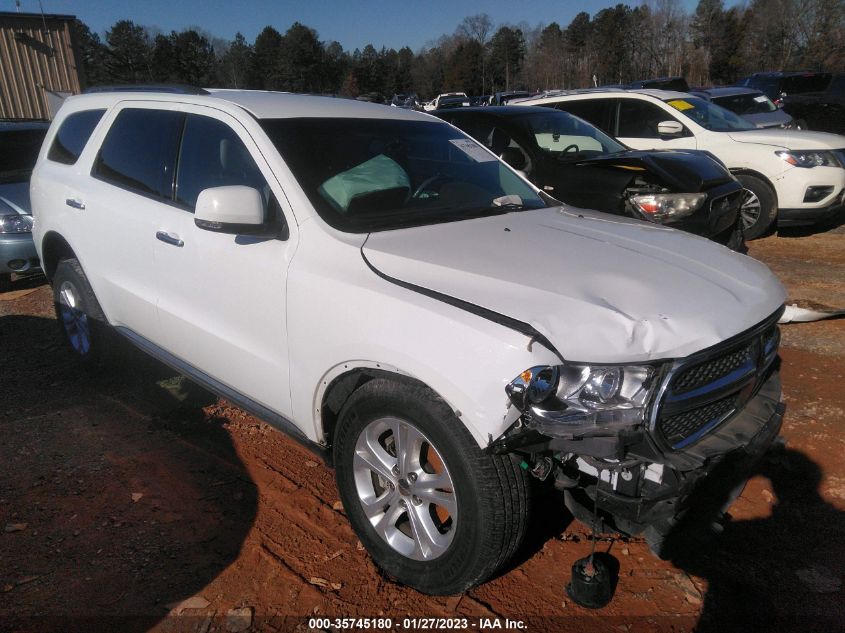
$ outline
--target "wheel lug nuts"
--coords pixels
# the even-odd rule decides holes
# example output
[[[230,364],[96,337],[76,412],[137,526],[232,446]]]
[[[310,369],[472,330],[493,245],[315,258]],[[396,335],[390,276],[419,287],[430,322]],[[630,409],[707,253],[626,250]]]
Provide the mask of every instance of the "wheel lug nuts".
[[[407,501],[406,503],[405,499],[400,499],[400,504],[402,507],[406,507],[407,505]]]
[[[395,486],[393,482],[388,482],[389,489],[391,490],[391,491],[395,489]]]
[[[409,482],[414,483],[417,479],[417,475],[414,473],[410,473],[409,472],[408,477]]]
[[[418,496],[414,495],[412,498],[412,503],[413,501],[414,505],[419,505],[423,502],[422,501]]]
[[[396,476],[399,476],[400,472],[398,465],[394,465],[392,469],[392,473]]]

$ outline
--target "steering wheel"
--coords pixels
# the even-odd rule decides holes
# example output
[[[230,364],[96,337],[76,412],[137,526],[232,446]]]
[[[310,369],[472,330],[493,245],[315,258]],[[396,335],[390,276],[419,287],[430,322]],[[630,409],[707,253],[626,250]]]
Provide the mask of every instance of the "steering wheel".
[[[415,199],[420,197],[421,194],[433,183],[439,180],[452,180],[452,177],[439,173],[437,173],[424,180],[417,188],[410,197]]]
[[[570,151],[570,149],[574,149],[575,153],[579,153],[579,149],[578,145],[573,143],[565,147],[561,152],[562,153],[566,153]]]

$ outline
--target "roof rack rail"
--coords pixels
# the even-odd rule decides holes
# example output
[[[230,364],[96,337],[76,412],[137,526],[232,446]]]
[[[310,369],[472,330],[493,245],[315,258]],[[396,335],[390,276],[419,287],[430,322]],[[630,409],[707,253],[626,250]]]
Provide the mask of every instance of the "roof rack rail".
[[[202,95],[209,95],[210,93],[205,89],[194,86],[183,84],[117,84],[119,85],[96,86],[85,89],[82,94],[110,92],[159,92],[177,94]]]

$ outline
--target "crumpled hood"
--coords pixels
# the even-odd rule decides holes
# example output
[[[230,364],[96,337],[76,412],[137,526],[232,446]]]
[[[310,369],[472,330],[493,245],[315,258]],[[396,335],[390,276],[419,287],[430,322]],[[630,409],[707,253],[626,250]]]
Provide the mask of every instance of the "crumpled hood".
[[[634,174],[639,170],[649,171],[674,190],[682,192],[695,192],[704,191],[731,182],[734,178],[727,169],[704,152],[693,150],[664,150],[660,151],[630,150],[616,154],[609,154],[575,162],[579,166],[593,166],[619,170],[631,170],[627,174]],[[566,177],[572,177],[568,172]]]
[[[731,337],[762,321],[784,303],[784,288],[764,264],[704,239],[660,226],[596,212],[562,207],[504,214],[487,218],[370,234],[361,252],[375,270],[392,278],[456,298],[529,324],[546,337],[566,360],[599,363],[639,362],[648,360],[683,357]]]
[[[814,149],[818,150],[831,149],[840,149],[845,147],[845,140],[841,135],[803,130],[765,129],[733,132],[729,133],[730,138],[738,142],[763,144],[786,149],[801,150]]]

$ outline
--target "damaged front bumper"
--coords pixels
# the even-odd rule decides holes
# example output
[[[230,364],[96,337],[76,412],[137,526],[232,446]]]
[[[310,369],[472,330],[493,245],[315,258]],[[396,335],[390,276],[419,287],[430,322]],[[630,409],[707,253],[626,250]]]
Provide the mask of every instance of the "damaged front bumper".
[[[544,479],[553,476],[557,487],[565,490],[567,505],[576,517],[590,523],[595,507],[607,526],[630,535],[678,515],[694,501],[706,479],[709,492],[724,496],[725,507],[742,488],[757,460],[773,445],[781,427],[784,410],[777,357],[779,334],[776,324],[780,311],[741,335],[695,355],[664,365],[657,374],[650,408],[642,423],[574,426],[550,435],[548,414],[539,407],[528,407],[511,429],[487,448],[494,453],[518,453],[534,476]]]

